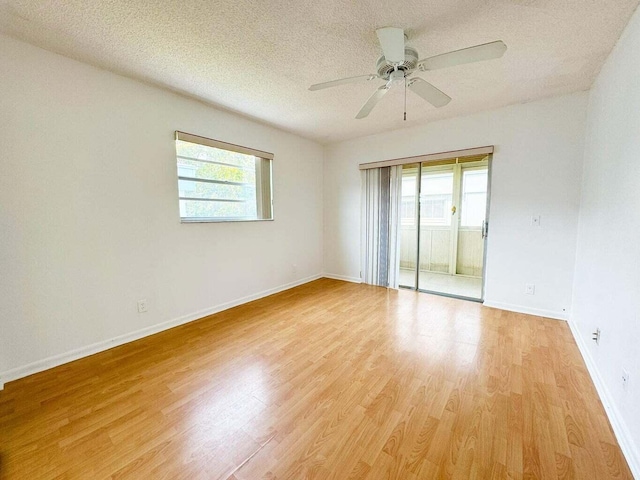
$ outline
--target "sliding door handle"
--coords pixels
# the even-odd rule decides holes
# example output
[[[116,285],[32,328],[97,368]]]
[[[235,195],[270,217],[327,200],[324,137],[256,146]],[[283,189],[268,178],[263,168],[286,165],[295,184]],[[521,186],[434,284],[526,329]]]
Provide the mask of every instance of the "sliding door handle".
[[[487,237],[488,231],[488,222],[485,220],[483,220],[481,229],[482,237],[483,239]]]

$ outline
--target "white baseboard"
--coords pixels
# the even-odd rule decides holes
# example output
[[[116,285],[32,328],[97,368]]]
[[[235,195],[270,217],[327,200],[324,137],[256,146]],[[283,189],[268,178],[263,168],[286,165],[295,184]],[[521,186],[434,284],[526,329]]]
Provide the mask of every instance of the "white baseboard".
[[[155,334],[160,332],[222,311],[255,300],[322,278],[324,275],[318,274],[254,294],[189,314],[106,340],[98,342],[40,360],[0,373],[0,390],[4,389],[4,384],[87,356]]]
[[[635,444],[629,431],[605,384],[589,351],[576,325],[573,321],[569,320],[568,324],[578,347],[587,367],[589,373],[608,417],[617,440],[634,477],[640,480],[640,453],[638,448]]]
[[[334,274],[327,273],[323,273],[321,277],[332,279],[345,281],[355,283],[362,283],[362,282],[361,278]]]
[[[482,304],[487,307],[510,311],[520,313],[567,321],[569,315],[565,312],[560,312],[549,310],[532,308],[528,307],[485,300]]]

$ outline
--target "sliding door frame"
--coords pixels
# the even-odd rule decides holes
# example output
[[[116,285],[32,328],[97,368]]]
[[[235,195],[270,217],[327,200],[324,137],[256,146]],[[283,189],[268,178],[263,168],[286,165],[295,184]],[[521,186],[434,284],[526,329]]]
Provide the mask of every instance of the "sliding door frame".
[[[490,223],[490,209],[491,197],[492,175],[493,154],[488,154],[487,177],[487,192],[486,203],[485,222],[482,228],[483,242],[483,260],[482,275],[481,302],[484,302],[485,297],[487,262],[488,238]]]
[[[416,249],[416,260],[415,283],[415,290],[418,291],[419,287],[420,263],[420,253],[421,231],[421,227],[420,223],[421,219],[421,197],[422,175],[422,162],[418,162],[416,182],[417,188],[416,200],[417,204],[416,209],[416,234],[417,238]]]
[[[416,216],[415,220],[416,228],[416,254],[415,287],[406,286],[402,288],[412,289],[420,292],[433,294],[483,303],[485,298],[488,236],[491,189],[493,147],[481,147],[485,148],[491,148],[491,153],[487,153],[487,195],[486,200],[485,223],[482,228],[483,242],[483,261],[481,281],[481,298],[476,298],[423,289],[419,289],[420,261],[420,248],[421,192],[423,163],[431,163],[427,161],[415,161],[423,157],[411,157],[414,161],[417,165],[416,192]],[[452,202],[457,204],[455,224],[450,225],[453,238],[451,244],[449,275],[457,275],[457,255],[458,235],[461,209],[462,173],[466,162],[457,162],[458,157],[448,157],[457,161],[453,165],[454,180]],[[467,168],[475,168],[474,162],[468,162]],[[444,159],[440,153],[436,160]],[[439,166],[437,161],[433,161],[434,167]]]
[[[458,244],[459,242],[460,213],[460,209],[462,190],[462,168],[461,164],[455,164],[453,167],[453,177],[452,204],[456,209],[455,213],[451,212],[452,217],[451,224],[450,254],[449,265],[449,274],[454,276],[457,275]]]

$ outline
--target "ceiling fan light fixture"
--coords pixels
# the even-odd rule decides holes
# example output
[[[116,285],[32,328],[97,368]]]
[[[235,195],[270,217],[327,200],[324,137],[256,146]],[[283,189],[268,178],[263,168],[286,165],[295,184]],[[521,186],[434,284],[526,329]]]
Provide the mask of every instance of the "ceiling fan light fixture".
[[[389,76],[389,80],[387,84],[389,87],[393,85],[404,84],[405,80],[405,72],[401,70],[394,70]]]

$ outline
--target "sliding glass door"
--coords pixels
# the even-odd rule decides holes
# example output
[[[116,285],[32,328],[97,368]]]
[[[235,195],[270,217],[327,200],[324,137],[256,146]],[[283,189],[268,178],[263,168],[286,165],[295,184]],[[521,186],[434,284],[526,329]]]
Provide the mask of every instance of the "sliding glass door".
[[[402,195],[400,224],[399,257],[399,285],[402,287],[416,289],[418,284],[418,271],[417,267],[418,249],[418,236],[417,232],[419,187],[418,176],[420,168],[420,164],[407,164],[402,167]]]
[[[453,159],[437,165],[426,163],[403,166],[402,199],[402,221],[400,229],[400,285],[407,288],[478,300],[483,299],[484,255],[486,239],[488,196],[488,156],[481,159]]]

